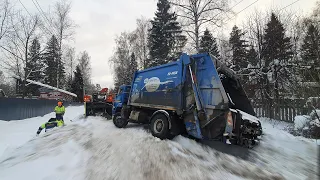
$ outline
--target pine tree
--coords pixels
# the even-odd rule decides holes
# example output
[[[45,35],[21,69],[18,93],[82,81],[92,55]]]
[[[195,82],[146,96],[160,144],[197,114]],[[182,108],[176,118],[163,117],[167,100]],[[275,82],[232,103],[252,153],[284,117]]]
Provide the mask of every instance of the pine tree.
[[[247,53],[247,59],[249,63],[253,66],[256,66],[258,62],[258,54],[252,45],[251,46],[248,52]]]
[[[82,74],[80,66],[78,66],[80,65],[76,66],[76,71],[74,73],[74,78],[71,85],[71,91],[77,95],[77,99],[79,102],[83,102],[84,85],[83,78],[83,74]]]
[[[175,13],[169,13],[170,8],[170,4],[169,4],[168,0],[159,0],[157,4],[157,11],[155,14],[156,17],[151,21],[152,27],[149,31],[148,44],[150,51],[149,53],[150,57],[148,64],[148,67],[150,67],[167,63],[173,60],[174,56],[178,56],[184,46],[186,42],[186,37],[181,34],[182,32],[181,27],[177,21],[177,17]]]
[[[59,51],[59,45],[57,40],[55,36],[53,35],[47,44],[46,51],[44,54],[44,61],[46,65],[45,74],[45,83],[55,87],[61,87],[64,85],[65,79],[65,70],[64,65],[61,60],[61,57]],[[57,80],[58,77],[58,82]]]
[[[216,40],[212,35],[208,29],[206,29],[203,36],[201,38],[200,42],[200,46],[199,53],[209,53],[214,56],[218,58],[220,58],[220,56],[216,41]]]
[[[291,50],[292,45],[290,43],[290,38],[285,36],[285,30],[282,23],[280,22],[274,13],[273,14],[272,12],[270,21],[267,23],[267,27],[266,27],[262,45],[262,57],[265,61],[266,66],[269,66],[272,61],[276,60],[283,61],[287,61],[292,57],[293,53]]]
[[[26,71],[27,69],[29,76],[26,78],[39,82],[43,82],[44,74],[43,75],[44,65],[42,57],[40,50],[41,49],[39,41],[37,38],[35,38],[29,48],[28,59],[27,63],[26,64]],[[30,93],[34,95],[38,95],[38,86],[33,84],[29,84],[27,88],[27,92]]]
[[[245,33],[244,33],[236,26],[235,25],[232,29],[232,33],[231,31],[230,36],[229,42],[231,47],[232,53],[232,62],[235,67],[233,69],[237,71],[238,71],[244,68],[247,68],[248,63],[247,58],[247,52],[246,47],[247,49],[246,41],[241,37],[243,37]]]
[[[304,78],[307,81],[316,82],[320,82],[320,75],[319,71],[320,67],[320,34],[318,29],[312,24],[310,24],[308,28],[308,30],[303,42],[301,49],[301,52],[303,61],[303,65],[307,65],[307,67],[309,66],[305,72],[303,72]]]

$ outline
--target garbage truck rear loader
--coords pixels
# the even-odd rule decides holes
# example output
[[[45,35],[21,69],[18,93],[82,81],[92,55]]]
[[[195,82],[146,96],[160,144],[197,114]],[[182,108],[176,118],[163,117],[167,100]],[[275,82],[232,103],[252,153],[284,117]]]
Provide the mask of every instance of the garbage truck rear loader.
[[[257,138],[262,134],[260,121],[256,117],[253,109],[236,75],[229,69],[208,54],[204,54],[191,55],[183,54],[178,61],[136,72],[135,73],[131,86],[121,86],[113,107],[113,121],[116,127],[122,128],[126,126],[129,122],[150,124],[150,129],[153,135],[162,139],[174,137],[176,135],[186,133],[191,136],[198,139],[215,139],[251,147]]]

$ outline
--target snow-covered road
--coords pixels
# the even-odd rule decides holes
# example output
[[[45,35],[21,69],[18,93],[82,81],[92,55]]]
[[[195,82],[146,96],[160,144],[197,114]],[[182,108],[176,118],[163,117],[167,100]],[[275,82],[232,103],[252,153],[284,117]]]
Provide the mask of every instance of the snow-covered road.
[[[250,151],[232,146],[228,146],[224,148],[233,148],[234,152],[229,154],[221,152],[214,144],[212,147],[201,144],[189,139],[179,136],[172,140],[160,140],[154,137],[143,127],[129,124],[126,129],[115,128],[112,122],[99,117],[81,118],[83,111],[83,107],[68,107],[65,117],[67,126],[43,133],[39,137],[35,137],[36,130],[40,124],[48,120],[53,114],[21,121],[4,122],[0,121],[0,180],[30,179],[34,180],[43,179],[49,180],[86,179],[90,180],[111,179],[144,179],[148,180],[155,179],[163,180],[172,179],[253,179],[318,179],[317,175],[318,165],[317,146],[315,142],[301,137],[295,137],[282,130],[282,124],[276,124],[267,120],[262,120],[265,135],[259,146]],[[247,158],[240,158],[230,154],[247,153]]]

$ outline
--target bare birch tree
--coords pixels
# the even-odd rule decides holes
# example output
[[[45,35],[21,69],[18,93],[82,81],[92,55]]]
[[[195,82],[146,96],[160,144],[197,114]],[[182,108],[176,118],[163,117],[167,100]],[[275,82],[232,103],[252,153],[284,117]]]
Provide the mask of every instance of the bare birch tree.
[[[75,33],[75,27],[76,27],[74,23],[70,17],[71,6],[71,2],[70,2],[67,0],[61,0],[55,4],[55,8],[54,12],[53,23],[55,29],[54,33],[55,31],[57,33],[57,37],[59,42],[59,47],[61,51],[62,45],[62,41],[65,40],[72,38]]]
[[[199,51],[199,46],[200,36],[205,26],[212,25],[216,26],[220,26],[220,20],[222,20],[222,15],[229,12],[228,5],[229,7],[229,0],[170,0],[171,4],[176,8],[178,17],[181,18],[181,22],[185,32],[186,32],[193,42],[196,50]]]
[[[54,15],[53,16],[52,23],[54,27],[54,32],[57,33],[58,42],[59,46],[60,58],[62,58],[62,52],[63,40],[67,40],[72,38],[75,33],[75,24],[70,17],[71,6],[71,2],[70,2],[67,0],[62,0],[58,2],[55,5]],[[57,76],[57,80],[59,79]],[[58,88],[58,84],[57,82],[57,86]]]
[[[140,68],[145,69],[147,66],[148,52],[149,48],[147,47],[148,35],[148,30],[151,26],[151,24],[149,20],[143,17],[142,17],[138,19],[137,20],[137,27],[135,31],[133,32],[132,33],[132,41],[133,47],[132,47],[136,57],[139,64]]]
[[[6,37],[7,39],[6,46],[1,46],[5,53],[6,59],[4,63],[4,68],[14,73],[14,75],[18,77],[23,80],[22,88],[23,94],[23,98],[26,94],[26,86],[25,82],[31,74],[36,71],[33,69],[27,69],[27,65],[31,59],[28,57],[29,51],[29,47],[33,39],[36,35],[36,31],[38,26],[39,20],[38,16],[31,16],[31,17],[20,14],[22,13],[17,13],[17,15],[11,18],[11,22],[12,30]]]
[[[85,91],[88,92],[92,93],[94,90],[94,86],[91,81],[91,75],[92,71],[91,64],[91,58],[88,53],[87,51],[82,51],[84,52],[80,52],[78,58],[79,66],[83,76],[83,80]]]
[[[66,70],[69,74],[72,80],[72,76],[75,69],[76,64],[75,59],[76,57],[75,52],[75,48],[73,47],[66,47],[66,51],[64,56],[66,67],[67,65]]]

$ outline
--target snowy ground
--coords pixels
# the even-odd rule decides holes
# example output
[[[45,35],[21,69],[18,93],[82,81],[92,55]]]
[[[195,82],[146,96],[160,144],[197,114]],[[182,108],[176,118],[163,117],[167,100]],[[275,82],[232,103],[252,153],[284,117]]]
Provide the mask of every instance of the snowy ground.
[[[262,119],[263,126],[265,134],[259,146],[252,150],[215,143],[197,143],[192,140],[179,136],[172,141],[166,140],[162,141],[154,137],[143,127],[129,124],[126,129],[116,129],[112,122],[99,117],[82,118],[83,106],[78,107],[68,107],[65,117],[67,126],[55,129],[46,133],[41,133],[39,137],[35,136],[37,128],[44,122],[54,115],[52,114],[20,121],[0,122],[0,180],[31,179],[35,180],[42,179],[49,180],[86,179],[90,180],[111,179],[157,179],[161,180],[176,179],[216,179],[220,180],[227,179],[311,179],[319,179],[316,175],[319,167],[317,163],[318,158],[317,153],[318,147],[315,141],[299,137],[295,137],[282,130],[284,124]]]

